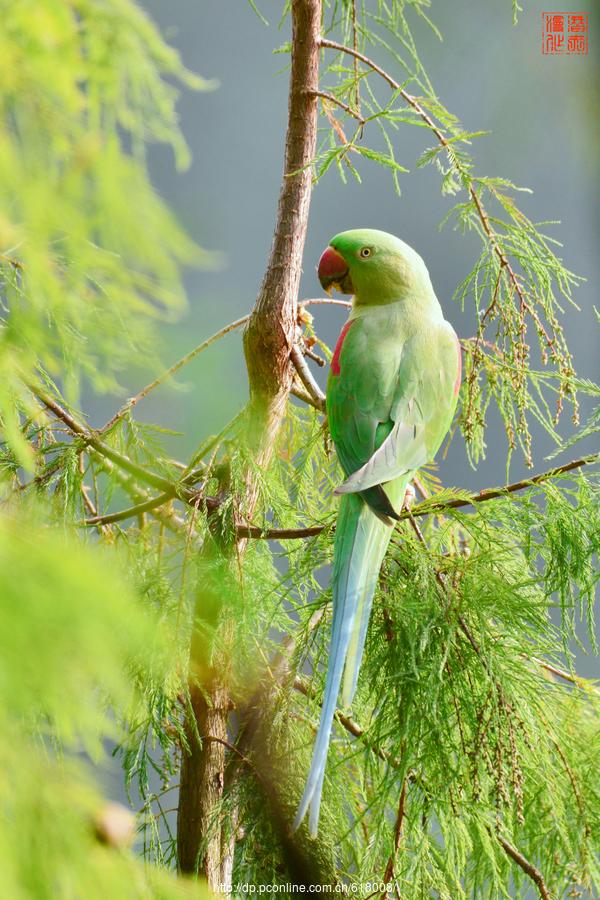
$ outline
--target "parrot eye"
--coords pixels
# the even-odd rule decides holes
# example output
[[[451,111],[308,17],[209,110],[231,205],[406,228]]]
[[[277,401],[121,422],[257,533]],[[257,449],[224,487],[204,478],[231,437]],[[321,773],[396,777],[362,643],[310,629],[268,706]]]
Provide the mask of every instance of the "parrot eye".
[[[372,249],[368,247],[363,247],[359,252],[359,256],[364,259],[365,259],[369,258],[372,254]]]

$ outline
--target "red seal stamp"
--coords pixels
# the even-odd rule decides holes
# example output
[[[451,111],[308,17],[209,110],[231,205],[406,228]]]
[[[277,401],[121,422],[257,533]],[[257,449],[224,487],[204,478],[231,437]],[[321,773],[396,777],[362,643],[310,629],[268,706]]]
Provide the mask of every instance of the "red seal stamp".
[[[542,17],[542,53],[546,55],[584,55],[588,53],[588,13],[554,12],[543,12]]]

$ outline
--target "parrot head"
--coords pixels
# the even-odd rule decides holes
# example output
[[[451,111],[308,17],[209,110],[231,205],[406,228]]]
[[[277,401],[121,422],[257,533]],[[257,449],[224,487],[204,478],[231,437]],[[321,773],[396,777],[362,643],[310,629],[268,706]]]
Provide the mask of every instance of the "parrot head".
[[[385,232],[369,229],[359,229],[341,233],[334,237],[320,259],[318,270],[318,278],[323,288],[330,294],[332,287],[345,294],[355,294],[355,305],[379,305],[400,300],[407,295],[424,288],[432,289],[428,273],[420,256],[401,240]]]

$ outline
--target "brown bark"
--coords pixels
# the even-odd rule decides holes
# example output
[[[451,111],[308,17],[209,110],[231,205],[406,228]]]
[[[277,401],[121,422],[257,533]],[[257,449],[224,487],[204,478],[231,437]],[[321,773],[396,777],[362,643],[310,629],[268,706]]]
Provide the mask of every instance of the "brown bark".
[[[250,438],[262,464],[268,459],[284,413],[293,374],[289,361],[290,353],[295,342],[297,300],[311,191],[312,167],[305,168],[314,157],[316,146],[318,99],[313,93],[318,87],[319,42],[321,19],[321,0],[292,0],[292,56],[284,173],[279,200],[276,225],[268,264],[259,294],[245,331],[244,346],[250,384],[251,410]]]
[[[298,291],[310,200],[312,173],[310,165],[316,151],[319,48],[321,21],[321,0],[292,0],[292,53],[284,173],[279,199],[276,224],[267,269],[244,335],[244,346],[250,386],[249,440],[259,466],[267,466],[285,412],[293,375],[290,354],[296,340]],[[183,756],[178,819],[178,855],[180,871],[188,873],[202,872],[210,884],[230,883],[235,837],[235,817],[226,834],[222,825],[214,827],[223,790],[226,747],[218,741],[227,739],[230,666],[224,655],[211,656],[196,630],[192,644],[190,659],[190,691],[191,707],[188,711],[186,732],[191,752]],[[215,587],[206,585],[197,594],[196,619],[205,621],[212,608],[217,616],[220,602],[213,594]],[[246,497],[246,513],[252,515],[257,495],[253,484],[248,482]],[[221,637],[226,643],[231,639],[231,626],[225,623]],[[201,740],[202,736],[209,736],[219,740]]]
[[[230,646],[233,631],[230,624],[222,625],[223,609],[232,586],[229,560],[231,545],[227,546],[223,538],[227,525],[218,512],[210,520],[211,536],[207,537],[199,553],[193,630],[191,638],[185,731],[189,752],[184,752],[182,756],[177,828],[178,859],[180,870],[187,873],[202,872],[211,886],[223,883],[221,868],[223,857],[222,826],[215,823],[223,790],[225,747],[221,742],[227,740],[230,660],[228,654],[219,649],[212,636],[220,629],[221,645]],[[219,501],[223,502],[229,489],[229,474],[225,466],[219,468]]]

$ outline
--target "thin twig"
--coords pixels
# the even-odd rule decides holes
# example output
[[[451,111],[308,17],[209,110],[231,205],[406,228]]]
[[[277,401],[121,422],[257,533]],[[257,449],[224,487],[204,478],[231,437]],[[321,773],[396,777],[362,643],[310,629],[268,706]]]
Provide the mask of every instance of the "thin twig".
[[[119,411],[100,429],[98,433],[102,434],[131,409],[143,398],[194,358],[205,349],[221,337],[246,323],[250,316],[246,315],[227,326],[202,343],[175,364],[141,391],[136,397],[129,399]]]
[[[134,398],[130,398],[116,414],[97,432],[102,435],[140,401],[169,377],[174,374],[214,342],[247,322],[250,316],[246,315],[225,327],[194,349],[146,387]],[[340,305],[351,308],[352,302],[326,298],[309,298],[298,303],[299,308],[309,305],[326,304]],[[344,106],[340,101],[335,101]],[[349,113],[353,111],[348,108]],[[359,117],[360,121],[365,122]],[[335,100],[332,96],[330,99]]]
[[[383,882],[386,886],[394,874],[394,870],[395,862],[397,855],[401,838],[403,822],[405,812],[406,790],[406,778],[403,780],[394,835],[394,849],[393,853],[388,860],[383,878]],[[386,900],[388,893],[387,887],[381,895],[381,900]]]
[[[312,95],[328,100],[336,104],[359,121],[361,125],[366,124],[366,120],[356,111],[333,95],[322,91],[312,91]]]
[[[321,368],[326,366],[326,361],[322,358],[317,355],[310,347],[306,346],[304,349],[304,354],[313,360]]]
[[[583,680],[548,662],[535,657],[529,657],[525,654],[522,654],[523,657],[532,661],[552,674],[556,675],[565,680],[577,686],[582,690],[594,693],[600,697],[600,690],[589,685],[584,684]]]
[[[297,371],[299,376],[313,400],[318,405],[322,412],[325,412],[325,396],[314,379],[310,371],[298,346],[294,345],[291,350],[290,357]]]
[[[154,821],[158,820],[161,816],[165,816],[167,813],[174,812],[178,810],[178,807],[174,807],[166,810],[161,809],[159,813],[155,815],[151,813],[152,819]]]
[[[251,768],[263,788],[267,792],[267,787],[264,782],[260,773],[252,761],[245,756],[233,745],[227,741],[218,737],[209,735],[201,735],[199,740],[219,743],[225,747],[239,758],[241,762]]]
[[[356,8],[356,0],[352,0],[353,30],[353,47],[354,51],[358,51],[358,32]],[[360,109],[359,84],[360,82],[358,64],[358,60],[355,56],[354,62],[355,82],[355,97],[358,112]]]
[[[135,482],[134,478],[156,487],[166,489],[170,493],[174,491],[176,496],[188,494],[192,499],[195,495],[191,492],[182,492],[167,480],[148,472],[100,441],[93,432],[77,420],[39,387],[29,384],[29,389],[57,418],[66,424],[71,433],[81,438],[99,452],[100,458],[96,464],[99,471],[105,471],[114,476],[117,482],[132,499],[145,503],[151,499],[146,491],[141,489]],[[162,524],[175,534],[179,534],[186,525],[180,517],[158,510],[152,511],[152,515]],[[40,480],[50,477],[60,468],[59,463],[43,475]],[[97,511],[98,507],[96,472],[93,469],[93,476],[95,495],[95,506]],[[121,469],[128,473],[126,476]]]
[[[310,299],[306,299],[298,302],[298,307],[300,308],[309,305],[317,305],[321,304],[336,305],[340,305],[350,309],[353,306],[352,301],[347,301],[331,298],[312,298]]]
[[[317,525],[308,527],[301,529],[271,529],[265,532],[259,526],[243,525],[237,525],[237,535],[238,539],[249,538],[276,540],[292,539],[316,536],[324,531],[327,526],[323,525]]]
[[[85,525],[91,526],[106,525],[114,523],[138,516],[146,512],[150,512],[163,505],[169,500],[174,498],[176,494],[165,492],[157,497],[151,498],[144,502],[119,512],[102,516],[95,515],[91,518],[85,520]]]
[[[357,738],[362,738],[365,734],[365,730],[360,726],[350,717],[336,709],[335,717],[346,731],[353,736]],[[293,686],[295,690],[310,699],[314,699],[316,693],[298,675],[294,680]],[[383,761],[390,764],[394,767],[398,767],[400,763],[399,760],[391,759],[388,753],[378,745],[370,744],[369,749]]]
[[[3,254],[0,254],[0,259],[4,260],[10,264],[15,268],[17,268],[23,271],[27,271],[25,265],[18,260],[13,258],[8,257]]]
[[[314,408],[320,412],[323,412],[321,405],[314,401],[308,392],[293,383],[290,389],[290,393],[296,397]]]
[[[420,479],[415,475],[412,480],[412,484],[419,492],[424,500],[430,500],[430,495]]]
[[[122,472],[108,460],[101,458],[97,464],[98,471],[104,471],[114,478],[119,485],[134,501],[138,500],[140,504],[146,504],[151,499],[147,491],[139,487],[132,477],[126,475]],[[146,510],[161,524],[174,534],[181,535],[186,527],[185,521],[173,512],[169,512],[161,506]]]
[[[528,876],[537,885],[542,900],[551,900],[551,896],[541,872],[530,862],[500,834],[496,834],[497,839],[507,854]]]
[[[177,783],[166,788],[157,794],[154,794],[147,798],[140,810],[140,813],[144,811],[144,809],[152,803],[156,801],[166,793],[179,788],[181,786]]]
[[[382,78],[388,82],[393,89],[399,93],[403,98],[421,117],[435,134],[444,147],[449,147],[449,143],[430,117],[421,106],[416,98],[410,94],[397,82],[380,67],[375,63],[357,50],[321,37],[320,46],[336,50],[342,53],[346,53],[363,62],[379,74]]]

